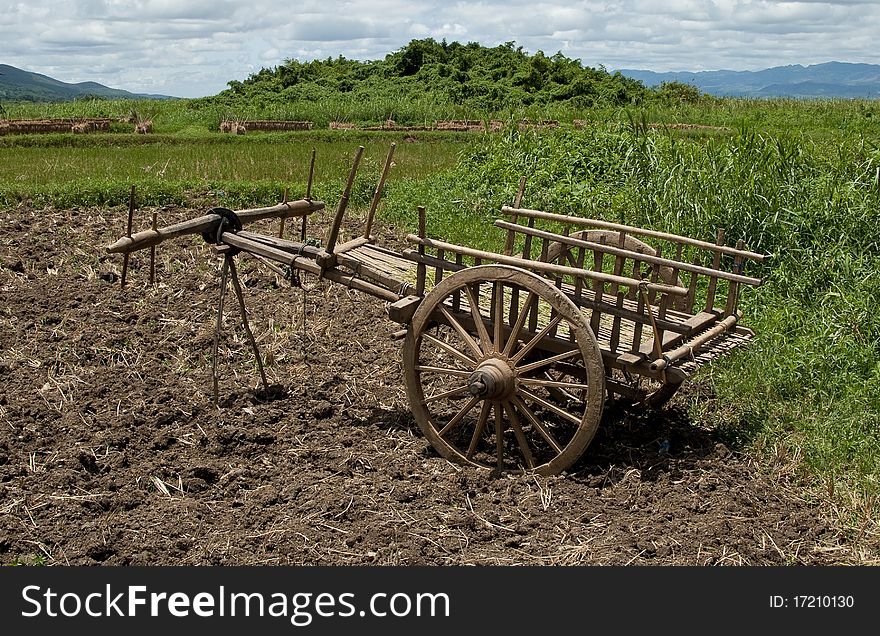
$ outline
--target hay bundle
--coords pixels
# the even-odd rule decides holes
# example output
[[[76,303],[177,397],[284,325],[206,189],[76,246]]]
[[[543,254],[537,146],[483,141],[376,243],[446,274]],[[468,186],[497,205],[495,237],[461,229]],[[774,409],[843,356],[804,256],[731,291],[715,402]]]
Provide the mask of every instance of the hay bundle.
[[[245,134],[247,131],[245,124],[239,121],[231,120],[225,120],[220,123],[219,132],[237,134]]]

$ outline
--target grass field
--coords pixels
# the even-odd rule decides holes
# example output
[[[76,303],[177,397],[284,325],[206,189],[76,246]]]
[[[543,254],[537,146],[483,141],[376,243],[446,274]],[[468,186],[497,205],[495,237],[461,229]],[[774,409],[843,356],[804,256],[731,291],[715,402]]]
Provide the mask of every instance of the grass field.
[[[418,133],[414,144],[404,140],[406,134],[335,131],[252,134],[236,137],[215,132],[222,112],[177,102],[130,104],[100,102],[53,106],[5,106],[9,116],[113,115],[134,107],[155,117],[155,136],[125,134],[0,137],[0,205],[11,206],[26,200],[37,206],[123,206],[131,184],[138,185],[141,205],[222,203],[240,207],[277,201],[287,185],[294,197],[303,193],[310,151],[317,149],[316,195],[335,205],[357,144],[366,146],[366,157],[356,189],[354,213],[368,201],[390,142],[397,142],[396,161],[381,214],[385,221],[413,230],[415,205],[429,208],[429,234],[471,246],[498,248],[497,236],[490,226],[498,206],[511,201],[520,175],[528,175],[526,206],[625,222],[712,240],[717,227],[725,227],[732,238],[745,237],[749,248],[773,255],[767,264],[751,273],[767,278],[764,286],[744,297],[746,320],[760,336],[751,350],[726,360],[700,377],[713,398],[695,397],[689,407],[696,424],[715,428],[770,469],[789,470],[857,515],[878,516],[880,457],[880,269],[880,105],[874,102],[704,100],[701,104],[639,110],[607,109],[556,112],[565,126],[554,132],[477,134]],[[715,129],[673,130],[652,125],[690,122]],[[591,122],[583,131],[567,125],[576,118]],[[272,116],[255,107],[250,117]]]

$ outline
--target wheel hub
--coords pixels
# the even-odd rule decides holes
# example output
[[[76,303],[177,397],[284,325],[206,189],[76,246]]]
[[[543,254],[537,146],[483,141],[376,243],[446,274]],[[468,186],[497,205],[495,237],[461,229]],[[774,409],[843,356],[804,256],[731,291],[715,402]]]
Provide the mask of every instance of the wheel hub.
[[[507,362],[498,358],[491,358],[481,363],[469,378],[468,389],[471,395],[488,399],[496,400],[508,398],[515,392],[515,384],[516,374]]]

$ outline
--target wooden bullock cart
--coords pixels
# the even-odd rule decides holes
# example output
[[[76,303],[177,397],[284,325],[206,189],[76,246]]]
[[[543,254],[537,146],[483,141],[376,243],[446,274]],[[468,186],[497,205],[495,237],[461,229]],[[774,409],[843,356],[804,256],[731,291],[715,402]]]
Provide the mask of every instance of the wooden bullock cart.
[[[427,237],[424,208],[419,208],[419,232],[406,237],[412,248],[398,251],[376,244],[370,230],[394,148],[393,144],[369,209],[364,235],[339,245],[337,240],[363,147],[359,148],[325,246],[306,240],[306,217],[324,205],[309,198],[260,209],[235,212],[215,207],[204,216],[172,227],[130,234],[107,248],[111,252],[129,253],[181,234],[201,233],[224,257],[220,307],[229,272],[243,308],[244,300],[235,273],[234,254],[244,250],[286,273],[308,272],[386,301],[388,317],[403,327],[394,334],[403,340],[403,370],[409,403],[420,430],[441,455],[455,462],[495,471],[530,471],[550,475],[567,470],[582,454],[600,426],[606,398],[659,408],[702,366],[748,341],[754,333],[740,324],[740,288],[762,283],[742,272],[747,261],[761,261],[765,256],[746,250],[742,241],[728,247],[720,229],[715,243],[604,221],[522,208],[523,178],[514,205],[503,207],[496,223],[506,244],[502,252],[488,252]],[[302,218],[300,241],[244,230],[247,222],[273,216]]]

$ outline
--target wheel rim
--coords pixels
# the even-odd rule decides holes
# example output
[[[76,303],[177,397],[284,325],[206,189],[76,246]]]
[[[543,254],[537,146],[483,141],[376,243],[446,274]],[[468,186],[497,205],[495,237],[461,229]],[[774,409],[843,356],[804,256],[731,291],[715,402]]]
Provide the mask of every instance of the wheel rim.
[[[524,270],[498,265],[469,267],[444,279],[425,297],[413,317],[404,347],[404,370],[410,406],[423,433],[441,455],[453,461],[499,472],[533,471],[543,474],[558,474],[575,462],[591,441],[600,423],[604,399],[604,367],[594,336],[580,312],[566,296],[543,279]]]

